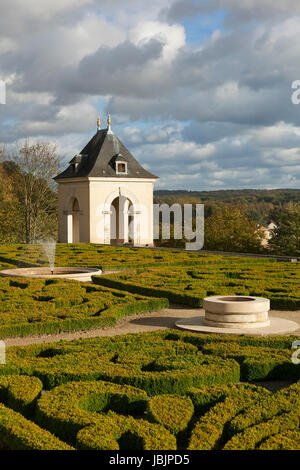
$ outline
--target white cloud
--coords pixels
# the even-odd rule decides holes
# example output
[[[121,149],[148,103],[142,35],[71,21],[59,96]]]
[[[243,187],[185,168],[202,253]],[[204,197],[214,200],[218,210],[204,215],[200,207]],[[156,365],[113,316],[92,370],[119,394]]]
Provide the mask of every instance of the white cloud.
[[[162,52],[162,57],[164,62],[171,62],[175,57],[179,49],[185,45],[185,31],[183,26],[177,24],[171,25],[156,21],[142,21],[129,33],[129,38],[137,45],[143,44],[152,39],[156,39],[164,44]]]
[[[300,10],[299,1],[283,0],[198,0],[154,0],[150,2],[111,0],[27,0],[2,0],[0,7],[0,77],[7,83],[7,104],[0,108],[0,138],[3,143],[12,143],[25,137],[40,138],[57,142],[63,155],[71,155],[80,150],[94,131],[97,113],[110,111],[118,134],[136,157],[148,168],[160,176],[159,186],[198,189],[244,187],[297,187],[300,183],[300,107],[291,104],[291,82],[300,78],[299,54]],[[205,42],[191,45],[186,41],[189,36],[179,20],[202,12],[212,14],[220,8],[227,9],[223,27],[213,31]]]

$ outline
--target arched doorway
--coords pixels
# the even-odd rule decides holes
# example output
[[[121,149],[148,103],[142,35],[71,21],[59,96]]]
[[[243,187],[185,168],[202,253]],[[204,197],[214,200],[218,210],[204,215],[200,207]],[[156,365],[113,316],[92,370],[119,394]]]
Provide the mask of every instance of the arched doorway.
[[[80,241],[80,209],[78,199],[75,197],[71,199],[68,212],[67,213],[67,239],[68,243],[79,243]]]
[[[120,245],[129,243],[132,244],[134,243],[134,208],[133,204],[131,200],[124,196],[117,196],[112,200],[110,207],[110,244],[115,245]]]

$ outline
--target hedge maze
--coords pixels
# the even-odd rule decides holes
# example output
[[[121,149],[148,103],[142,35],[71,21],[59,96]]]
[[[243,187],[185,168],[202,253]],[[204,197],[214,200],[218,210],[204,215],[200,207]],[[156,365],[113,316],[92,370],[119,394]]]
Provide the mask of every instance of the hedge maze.
[[[287,263],[277,262],[272,259],[256,259],[236,258],[218,259],[212,258],[196,265],[166,266],[150,266],[146,269],[130,269],[125,272],[117,273],[101,276],[93,276],[93,280],[97,284],[143,295],[149,295],[168,298],[170,302],[197,307],[201,307],[203,298],[207,296],[220,295],[240,295],[266,297],[270,299],[272,309],[300,309],[300,268],[299,263]]]
[[[4,278],[0,278],[0,338],[33,335],[31,334],[53,333],[114,326],[119,318],[127,315],[164,308],[168,305],[167,299],[145,297],[137,294],[132,294],[86,283],[59,279]]]
[[[2,449],[70,449],[173,450],[177,449],[202,450],[243,449],[300,449],[300,365],[291,364],[291,343],[296,337],[275,337],[270,340],[265,338],[204,335],[167,330],[158,332],[88,339],[8,348],[7,364],[0,367],[0,444]],[[288,371],[291,384],[273,393],[255,382],[269,379],[275,375],[282,380],[287,380]]]
[[[74,450],[78,449],[91,450],[259,450],[300,449],[300,366],[291,361],[291,345],[298,337],[264,337],[193,334],[172,329],[158,332],[45,343],[22,347],[7,347],[5,365],[0,364],[0,449],[7,450]],[[197,307],[201,307],[203,297],[216,294],[264,296],[270,298],[272,308],[300,309],[300,270],[297,263],[284,263],[269,259],[252,259],[177,252],[80,244],[76,245],[57,245],[56,264],[60,266],[90,266],[118,272],[95,276],[92,283],[53,279],[0,278],[0,338],[96,328],[112,326],[123,316],[166,308],[169,302]],[[0,268],[46,265],[38,246],[11,245],[0,247]],[[273,393],[263,383],[273,380],[284,381],[284,387]]]

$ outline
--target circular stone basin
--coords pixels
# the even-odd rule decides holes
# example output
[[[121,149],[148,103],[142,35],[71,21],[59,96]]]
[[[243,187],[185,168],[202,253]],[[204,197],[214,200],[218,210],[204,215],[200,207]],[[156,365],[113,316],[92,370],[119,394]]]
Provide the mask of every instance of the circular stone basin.
[[[53,273],[51,271],[49,267],[34,267],[30,268],[25,268],[11,269],[0,271],[0,276],[15,277],[22,277],[45,278],[58,278],[79,279],[93,275],[98,275],[102,274],[102,270],[95,268],[71,267],[55,267]]]
[[[221,328],[247,329],[256,328],[260,328],[269,326],[270,322],[268,318],[268,313],[270,309],[270,301],[266,298],[247,296],[213,296],[204,298],[203,303],[203,307],[205,311],[205,315],[204,324],[210,326]]]

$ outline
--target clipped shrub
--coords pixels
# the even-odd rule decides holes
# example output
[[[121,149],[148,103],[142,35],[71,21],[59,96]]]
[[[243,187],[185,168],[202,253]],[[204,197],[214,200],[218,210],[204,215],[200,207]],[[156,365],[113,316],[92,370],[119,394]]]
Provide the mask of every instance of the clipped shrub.
[[[73,450],[73,448],[60,440],[49,432],[41,428],[37,425],[24,417],[19,413],[12,410],[0,403],[0,449],[5,450]]]
[[[227,440],[228,438],[228,433],[227,428],[231,420],[246,407],[251,403],[255,403],[260,401],[269,396],[270,392],[262,388],[249,385],[240,385],[237,389],[233,389],[231,393],[227,396],[223,402],[218,403],[214,406],[203,416],[196,423],[192,431],[188,447],[189,450],[205,450],[220,449]]]
[[[243,431],[249,427],[258,424],[263,421],[266,421],[279,414],[286,413],[294,409],[299,410],[300,408],[300,382],[298,382],[277,392],[266,399],[252,405],[251,404],[243,409],[241,413],[230,423],[229,430],[229,435],[234,435]]]
[[[101,285],[134,293],[159,297],[167,297],[170,302],[183,304],[198,307],[202,305],[203,297],[214,295],[250,295],[269,298],[271,302],[271,308],[286,308],[297,309],[300,305],[300,290],[299,286],[300,270],[298,266],[291,266],[291,263],[277,263],[270,259],[255,259],[224,257],[210,255],[207,259],[198,257],[198,262],[176,262],[177,254],[172,253],[174,261],[167,266],[161,259],[155,267],[149,264],[147,268],[130,269],[120,273],[116,273],[93,277],[94,282]]]
[[[172,433],[176,435],[180,432],[186,429],[194,413],[194,407],[190,398],[176,395],[159,395],[150,399],[147,406],[147,415],[149,420],[156,422],[162,425]]]
[[[117,320],[125,316],[164,308],[169,305],[167,298],[152,298],[120,292],[100,286],[94,286],[92,291],[85,283],[63,279],[50,280],[34,279],[28,279],[24,281],[12,281],[8,278],[0,278],[0,338],[48,333],[52,334],[64,331],[72,331],[112,326],[116,325]]]
[[[288,444],[279,437],[282,433],[286,433],[288,431],[293,431],[294,434],[298,432],[298,446],[300,435],[299,431],[300,417],[300,411],[298,409],[290,412],[281,414],[259,424],[248,428],[234,436],[224,445],[224,450],[253,450],[257,448],[265,448],[263,442],[271,437],[274,438],[273,443],[277,441],[281,441],[281,448],[284,449],[284,445]],[[292,449],[297,449],[297,440],[293,443],[289,442],[288,446]]]
[[[195,411],[197,415],[202,415],[208,411],[212,407],[217,403],[224,401],[227,396],[234,391],[238,391],[241,387],[238,385],[214,385],[212,386],[207,386],[200,388],[191,388],[187,391],[187,395],[191,398]]]
[[[85,450],[139,450],[176,450],[176,439],[169,431],[159,424],[150,423],[142,419],[135,419],[132,417],[127,417],[112,414],[106,416],[101,424],[93,425],[87,427],[78,432],[77,437],[77,448]]]
[[[36,377],[31,377],[19,375],[6,375],[4,376],[0,376],[0,401],[12,409],[21,413],[26,416],[29,416],[33,414],[37,400],[41,393],[43,385],[41,381]]]
[[[237,341],[231,342],[220,342],[205,343],[201,348],[203,353],[224,358],[230,358],[235,360],[241,365],[241,377],[243,381],[257,381],[267,379],[275,379],[284,378],[287,380],[300,380],[300,365],[293,364],[291,361],[290,342],[289,349],[283,348],[266,347],[261,345],[241,344]],[[266,346],[269,343],[265,341]]]
[[[16,348],[8,358],[6,366],[2,369],[2,373],[17,373],[21,370],[28,375],[34,375],[40,378],[46,388],[52,388],[58,385],[72,381],[105,380],[121,384],[126,384],[146,390],[150,395],[163,394],[185,394],[189,388],[208,385],[238,382],[240,377],[239,364],[235,361],[230,359],[226,360],[197,354],[197,347],[186,342],[165,340],[163,335],[152,334],[148,335],[128,335],[123,338],[94,339],[82,342],[72,342],[66,347],[66,343],[54,346],[57,354],[53,355],[53,347],[46,345],[26,348],[26,357],[23,350]],[[48,357],[43,357],[43,351],[52,350]]]
[[[261,443],[258,448],[260,450],[300,450],[300,432],[298,428],[293,430],[283,431],[268,438]]]
[[[55,388],[40,398],[37,404],[37,413],[36,418],[38,423],[61,438],[69,442],[74,442],[78,431],[84,427],[93,424],[97,424],[100,418],[103,419],[100,413],[112,410],[120,413],[137,414],[141,414],[146,410],[147,395],[144,391],[128,386],[123,386],[101,381],[95,382],[76,382],[66,384]]]

